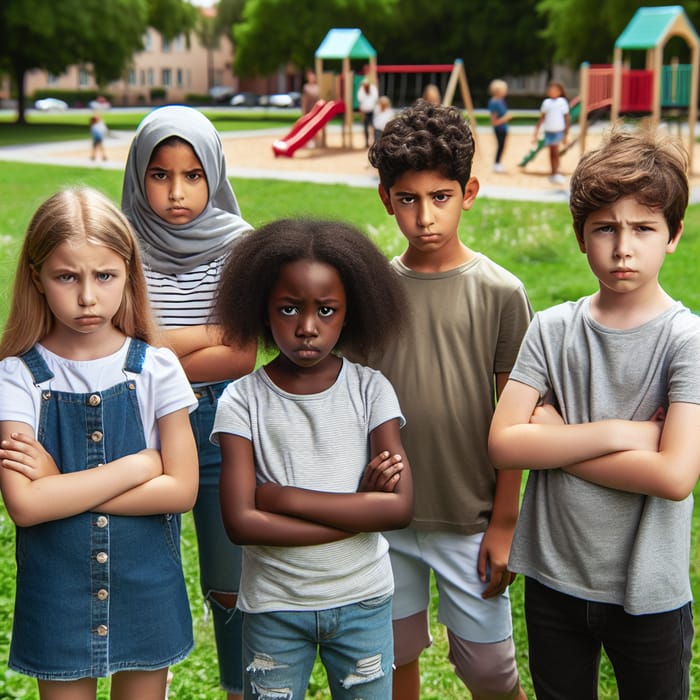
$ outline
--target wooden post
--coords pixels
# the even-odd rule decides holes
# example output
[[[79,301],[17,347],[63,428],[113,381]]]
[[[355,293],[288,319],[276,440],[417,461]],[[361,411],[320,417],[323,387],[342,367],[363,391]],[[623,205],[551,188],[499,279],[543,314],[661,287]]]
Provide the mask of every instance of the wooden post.
[[[456,59],[446,87],[442,104],[451,105],[456,91],[457,84],[459,84],[462,98],[464,102],[468,115],[474,141],[476,145],[477,133],[477,123],[474,114],[474,109],[468,83],[463,61],[460,59]]]
[[[579,88],[580,107],[579,118],[579,149],[581,156],[585,151],[585,145],[587,133],[587,116],[590,88],[590,64],[587,62],[583,62],[580,67]]]

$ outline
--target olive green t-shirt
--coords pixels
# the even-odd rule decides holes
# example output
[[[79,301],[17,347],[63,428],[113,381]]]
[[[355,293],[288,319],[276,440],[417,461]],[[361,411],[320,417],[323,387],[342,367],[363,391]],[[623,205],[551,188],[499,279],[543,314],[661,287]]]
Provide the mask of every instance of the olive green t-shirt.
[[[437,273],[419,273],[406,268],[397,257],[390,263],[406,288],[410,320],[408,332],[379,358],[371,358],[369,364],[381,370],[394,386],[407,422],[402,432],[402,439],[413,472],[415,501],[413,526],[419,529],[474,534],[485,530],[491,517],[496,473],[488,457],[487,438],[495,403],[494,374],[510,372],[533,312],[522,284],[516,277],[480,253],[474,259],[450,271]]]

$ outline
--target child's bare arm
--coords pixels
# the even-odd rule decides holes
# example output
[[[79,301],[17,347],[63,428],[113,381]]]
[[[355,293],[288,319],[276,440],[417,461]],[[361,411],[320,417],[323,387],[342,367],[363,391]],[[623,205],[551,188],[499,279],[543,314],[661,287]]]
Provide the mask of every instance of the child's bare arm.
[[[17,526],[29,526],[71,516],[94,509],[105,500],[115,497],[152,479],[161,473],[160,457],[155,450],[147,450],[93,468],[61,473],[50,456],[39,442],[34,439],[31,426],[7,421],[0,424],[0,458],[2,466],[0,470],[0,485],[7,510]]]
[[[249,440],[235,435],[220,433],[219,437],[222,454],[222,466],[220,484],[220,497],[223,520],[227,532],[232,541],[244,545],[249,544],[284,546],[307,545],[327,543],[350,537],[353,533],[330,527],[299,518],[264,511],[256,506],[256,486],[255,469],[252,446]]]
[[[189,419],[188,410],[183,408],[166,415],[158,420],[160,439],[160,457],[162,461],[162,474],[119,496],[100,504],[95,510],[115,515],[149,515],[163,513],[178,513],[190,510],[195,502],[198,488],[199,468],[196,446]]]
[[[685,403],[672,403],[668,409],[661,434],[658,450],[645,448],[637,444],[624,451],[599,459],[590,460],[568,467],[566,470],[582,478],[607,487],[674,500],[683,500],[692,492],[700,475],[700,405]],[[639,423],[652,423],[655,421],[643,421]]]
[[[392,491],[367,491],[351,493],[332,493],[267,484],[258,488],[257,502],[259,507],[305,519],[353,532],[368,532],[401,528],[409,524],[412,516],[413,502],[413,486],[410,468],[400,440],[398,419],[392,419],[377,427],[370,435],[370,449],[372,455],[387,452],[391,455],[399,455],[403,466],[399,479]]]
[[[495,466],[501,469],[541,469],[560,468],[629,449],[635,445],[643,449],[654,450],[658,442],[658,427],[651,421],[604,420],[592,423],[572,424],[532,423],[531,418],[539,403],[539,395],[536,389],[515,381],[508,381],[496,408],[489,433],[489,453]]]
[[[178,357],[190,382],[214,382],[235,379],[251,372],[255,366],[257,348],[255,343],[242,347],[224,343],[222,327],[214,324],[202,324],[202,325],[165,329],[164,334],[168,345]]]

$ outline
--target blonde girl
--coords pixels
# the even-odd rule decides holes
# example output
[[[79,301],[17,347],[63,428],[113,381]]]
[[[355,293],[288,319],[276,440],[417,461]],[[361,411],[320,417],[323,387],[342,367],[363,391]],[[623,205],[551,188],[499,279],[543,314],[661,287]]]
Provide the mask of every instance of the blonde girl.
[[[18,262],[9,319],[0,344],[0,486],[7,510],[16,526],[17,568],[15,609],[9,667],[37,679],[41,700],[95,700],[98,677],[111,676],[111,700],[163,700],[168,667],[184,658],[193,646],[192,627],[179,550],[180,513],[191,508],[197,493],[196,449],[187,417],[196,400],[174,353],[150,345],[156,337],[136,242],[126,219],[106,197],[91,189],[67,189],[52,196],[39,207],[29,225]]]

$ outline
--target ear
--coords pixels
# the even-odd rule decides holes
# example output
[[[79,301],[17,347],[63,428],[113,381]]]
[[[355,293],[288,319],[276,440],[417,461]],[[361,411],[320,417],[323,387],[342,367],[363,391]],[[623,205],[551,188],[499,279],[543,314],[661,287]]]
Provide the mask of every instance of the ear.
[[[40,275],[39,271],[32,265],[31,268],[31,278],[38,292],[43,295],[45,293],[43,286],[41,282]]]
[[[475,177],[470,177],[465,187],[462,203],[462,209],[467,212],[472,206],[480,189],[479,180]]]
[[[682,219],[676,232],[670,240],[667,245],[666,249],[666,253],[669,254],[674,253],[676,249],[682,235],[684,228],[684,223]]]
[[[384,205],[386,210],[389,215],[394,215],[395,213],[391,204],[390,194],[384,187],[382,184],[379,184],[378,189],[378,193],[381,200]]]

